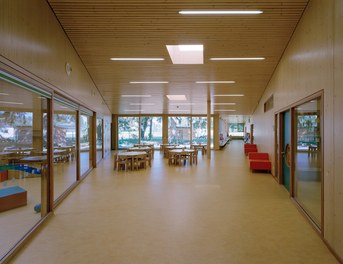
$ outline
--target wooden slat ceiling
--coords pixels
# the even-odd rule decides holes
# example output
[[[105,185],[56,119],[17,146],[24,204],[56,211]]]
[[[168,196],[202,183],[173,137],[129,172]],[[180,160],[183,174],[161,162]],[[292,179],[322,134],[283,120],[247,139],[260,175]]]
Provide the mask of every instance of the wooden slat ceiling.
[[[212,111],[222,109],[232,109],[237,111],[229,113],[236,115],[249,115],[253,113],[294,30],[307,4],[308,0],[280,0],[242,1],[218,0],[214,1],[194,0],[177,1],[169,0],[152,0],[148,1],[130,0],[115,1],[67,0],[47,0],[89,72],[112,113],[117,114],[136,114],[140,112],[126,110],[141,110],[141,114],[206,114],[207,100],[218,103],[235,102],[235,106],[212,106]],[[204,65],[173,65],[169,56],[165,45],[204,44]],[[179,10],[260,10],[264,13],[259,15],[209,16],[191,16],[179,15]],[[127,62],[111,61],[110,57],[163,57],[165,61],[145,62]],[[264,61],[209,61],[210,57],[266,57]],[[190,105],[174,105],[166,98],[166,94],[185,94]],[[195,81],[224,81],[233,80],[236,84],[196,84]],[[168,81],[168,84],[130,84],[129,81]],[[149,94],[151,98],[122,98],[121,94]],[[244,94],[244,97],[214,97],[213,94],[229,94]],[[129,103],[151,103],[155,105],[134,106]]]

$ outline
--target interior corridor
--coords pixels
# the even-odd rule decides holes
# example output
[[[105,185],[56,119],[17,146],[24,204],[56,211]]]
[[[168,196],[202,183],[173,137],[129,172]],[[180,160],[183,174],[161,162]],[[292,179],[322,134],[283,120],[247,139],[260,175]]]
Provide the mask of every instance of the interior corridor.
[[[249,172],[247,158],[243,155],[243,141],[234,141],[222,151],[213,151],[211,161],[199,153],[198,166],[169,166],[167,161],[157,150],[151,168],[131,172],[113,171],[113,157],[107,157],[88,176],[57,208],[54,215],[13,261],[13,263],[78,263],[159,264],[163,263],[184,264],[273,263],[338,263],[311,226],[292,203],[286,190],[274,180],[270,174]]]

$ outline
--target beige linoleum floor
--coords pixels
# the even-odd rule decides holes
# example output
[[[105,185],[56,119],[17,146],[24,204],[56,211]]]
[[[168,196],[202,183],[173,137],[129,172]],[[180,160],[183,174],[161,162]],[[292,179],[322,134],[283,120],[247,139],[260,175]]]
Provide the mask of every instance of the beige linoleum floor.
[[[291,202],[286,191],[268,174],[249,172],[241,141],[234,141],[222,151],[213,152],[211,161],[201,156],[197,166],[170,167],[157,151],[151,168],[133,172],[114,172],[111,157],[106,158],[62,203],[56,210],[54,216],[12,263],[107,263],[130,264],[196,264],[305,263],[338,263],[312,228]]]

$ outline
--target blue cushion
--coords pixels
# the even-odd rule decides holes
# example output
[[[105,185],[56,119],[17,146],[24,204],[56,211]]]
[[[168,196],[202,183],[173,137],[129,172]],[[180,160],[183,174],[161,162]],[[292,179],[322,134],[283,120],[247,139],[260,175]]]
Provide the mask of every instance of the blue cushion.
[[[0,190],[0,197],[3,197],[15,194],[17,193],[26,192],[26,190],[18,186],[11,186],[13,187],[8,187],[1,189]]]

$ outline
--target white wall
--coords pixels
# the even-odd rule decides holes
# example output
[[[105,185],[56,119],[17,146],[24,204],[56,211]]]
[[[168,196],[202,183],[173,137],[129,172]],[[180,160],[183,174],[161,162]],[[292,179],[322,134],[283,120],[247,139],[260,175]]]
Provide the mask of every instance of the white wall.
[[[304,98],[322,90],[324,91],[324,133],[323,137],[324,147],[324,238],[339,256],[343,260],[343,173],[343,142],[342,138],[343,124],[343,38],[343,0],[311,0],[269,84],[252,118],[254,125],[255,141],[261,151],[268,152],[274,159],[274,113],[279,111]],[[264,113],[262,104],[274,93],[274,109]]]

